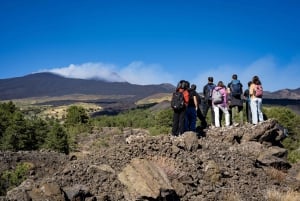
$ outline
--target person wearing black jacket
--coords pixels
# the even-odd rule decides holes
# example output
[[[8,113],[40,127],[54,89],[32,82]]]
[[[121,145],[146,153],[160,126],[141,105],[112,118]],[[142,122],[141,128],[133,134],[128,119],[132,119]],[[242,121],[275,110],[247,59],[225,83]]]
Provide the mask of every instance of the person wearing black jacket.
[[[215,125],[215,121],[214,112],[212,106],[212,92],[216,85],[213,82],[213,77],[208,77],[208,83],[203,87],[203,91],[204,99],[202,106],[203,106],[203,115],[205,120],[209,109],[211,110],[211,126],[213,126]]]
[[[178,110],[177,109],[173,109],[173,118],[172,131],[171,131],[173,136],[178,136],[184,133],[185,129],[185,115],[187,108],[189,100],[189,94],[188,90],[189,86],[189,82],[184,80],[181,80],[178,84],[176,90],[177,91],[182,92],[182,93],[184,97],[184,107]]]
[[[194,90],[195,86],[196,85],[192,85],[191,88],[187,89],[189,90],[189,100],[186,112],[185,119],[185,131],[194,131],[195,133],[196,129],[197,113],[197,112],[199,104],[198,105],[197,92]]]
[[[200,127],[202,129],[206,128],[207,127],[207,123],[205,118],[202,113],[201,109],[200,105],[201,107],[201,98],[199,94],[196,90],[196,87],[198,87],[194,84],[192,84],[190,90],[190,91],[194,91],[192,92],[191,92],[196,98],[198,106],[194,108],[196,108],[196,115],[200,121],[201,122]]]

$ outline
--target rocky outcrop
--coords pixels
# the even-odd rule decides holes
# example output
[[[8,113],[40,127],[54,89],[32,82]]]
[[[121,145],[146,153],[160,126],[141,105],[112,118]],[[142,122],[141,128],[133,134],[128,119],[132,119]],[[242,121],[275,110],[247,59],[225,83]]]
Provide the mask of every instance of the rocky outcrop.
[[[272,119],[255,126],[247,124],[242,127],[208,129],[203,131],[201,136],[193,132],[187,132],[178,137],[164,135],[158,136],[150,136],[147,130],[127,128],[121,131],[115,128],[97,129],[85,140],[91,141],[106,140],[103,147],[96,147],[83,140],[80,144],[90,144],[90,146],[83,146],[85,150],[68,156],[57,154],[51,152],[45,161],[41,160],[40,154],[48,154],[44,152],[30,152],[31,157],[22,157],[22,153],[1,152],[1,171],[12,167],[20,160],[32,163],[35,168],[24,182],[19,186],[9,191],[3,200],[31,200],[35,201],[46,200],[80,200],[95,201],[114,200],[118,201],[133,200],[178,200],[182,201],[201,200],[236,200],[259,201],[268,200],[266,191],[277,190],[282,193],[291,190],[300,191],[299,170],[286,161],[287,152],[280,143],[285,136],[285,131]]]
[[[121,173],[118,174],[118,178],[121,182],[121,183],[125,185],[127,189],[126,198],[128,200],[137,200],[146,199],[159,200],[163,199],[172,198],[176,197],[176,194],[171,184],[171,183],[163,169],[158,166],[152,162],[148,160],[135,158],[123,169]]]

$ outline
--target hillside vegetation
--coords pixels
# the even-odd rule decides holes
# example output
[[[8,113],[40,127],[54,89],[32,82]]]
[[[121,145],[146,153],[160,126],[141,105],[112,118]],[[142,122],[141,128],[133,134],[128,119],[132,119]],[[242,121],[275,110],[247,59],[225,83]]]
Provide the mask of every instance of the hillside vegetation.
[[[0,149],[16,151],[21,150],[30,150],[49,149],[65,153],[69,153],[72,149],[76,149],[76,138],[80,135],[86,134],[95,127],[117,127],[121,129],[129,127],[136,128],[141,128],[149,130],[151,135],[169,134],[172,126],[172,109],[159,109],[153,110],[150,108],[140,106],[140,108],[128,110],[117,115],[103,115],[92,118],[88,115],[96,109],[88,104],[81,104],[65,106],[62,113],[51,116],[44,115],[47,110],[49,114],[52,109],[48,109],[37,114],[28,113],[28,109],[23,112],[12,102],[0,103]],[[295,113],[291,110],[285,107],[264,107],[264,113],[267,118],[275,118],[288,132],[288,136],[283,142],[284,146],[289,150],[289,160],[294,163],[300,159],[300,116]],[[208,114],[208,122],[210,122]],[[57,109],[53,110],[57,112]]]
[[[0,147],[1,151],[13,151],[46,150],[51,150],[67,154],[76,151],[81,140],[88,137],[95,130],[103,129],[109,127],[114,128],[118,128],[115,134],[120,134],[128,128],[136,128],[148,130],[151,135],[169,135],[172,124],[172,109],[153,110],[152,108],[143,107],[123,112],[115,116],[105,115],[99,116],[95,118],[91,118],[83,105],[71,105],[66,110],[66,114],[61,119],[47,118],[22,112],[13,102],[0,103]],[[288,137],[283,140],[283,145],[288,151],[288,161],[294,164],[300,160],[300,117],[288,108],[282,107],[267,107],[263,109],[265,114],[269,119],[276,119],[282,126],[288,130]],[[3,194],[14,186],[18,186],[26,177],[25,176],[31,168],[30,164],[22,163],[17,166],[15,170],[2,172],[0,176],[4,180],[10,182],[0,183],[2,195]],[[109,146],[109,139],[103,137],[101,141],[95,142],[94,146]]]

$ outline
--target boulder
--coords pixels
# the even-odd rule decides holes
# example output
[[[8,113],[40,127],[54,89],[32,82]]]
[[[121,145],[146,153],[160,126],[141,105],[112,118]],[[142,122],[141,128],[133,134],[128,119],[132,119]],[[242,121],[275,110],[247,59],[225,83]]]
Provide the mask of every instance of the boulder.
[[[287,150],[282,148],[273,146],[274,147],[268,147],[270,148],[266,149],[258,156],[257,161],[261,164],[265,166],[271,166],[278,169],[288,169],[292,166],[287,162],[286,156],[287,158]]]
[[[145,159],[141,159],[135,158],[123,169],[123,171],[118,174],[118,178],[125,187],[126,185],[127,191],[125,194],[128,200],[139,200],[147,198],[151,200],[166,199],[169,197],[176,197],[176,194],[169,180],[163,170],[152,162]]]
[[[188,151],[196,151],[198,148],[198,138],[197,133],[190,131],[189,132],[185,132],[183,135],[184,145],[185,143],[185,149]]]

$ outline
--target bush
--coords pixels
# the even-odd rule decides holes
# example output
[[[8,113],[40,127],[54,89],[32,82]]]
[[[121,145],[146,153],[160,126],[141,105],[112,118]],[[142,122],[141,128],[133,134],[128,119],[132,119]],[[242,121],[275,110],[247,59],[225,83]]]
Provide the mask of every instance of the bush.
[[[281,125],[288,129],[288,135],[289,135],[283,142],[284,147],[289,151],[288,157],[289,161],[293,163],[299,161],[300,157],[299,151],[296,150],[299,149],[300,145],[300,116],[295,113],[290,109],[285,107],[265,107],[263,112],[267,117],[268,118],[272,118],[276,119],[279,123]]]
[[[89,118],[85,110],[82,106],[77,106],[73,105],[75,106],[70,106],[67,110],[67,112],[65,124],[68,125],[84,124],[88,123]]]
[[[92,125],[99,127],[118,127],[121,129],[126,127],[139,128],[149,129],[151,135],[157,135],[166,133],[170,133],[171,128],[172,124],[172,110],[168,109],[157,112],[152,111],[148,109],[144,109],[138,108],[140,109],[134,109],[129,111],[123,112],[115,116],[108,116],[106,115],[98,117],[92,120]]]
[[[0,195],[4,195],[7,191],[21,184],[26,178],[26,176],[31,168],[31,164],[29,163],[19,163],[14,170],[8,170],[4,171],[1,175],[1,183],[0,181],[1,188]]]
[[[66,132],[62,126],[59,123],[55,122],[54,122],[49,132],[44,145],[45,148],[68,154],[70,150],[69,149],[69,145],[68,136]]]

